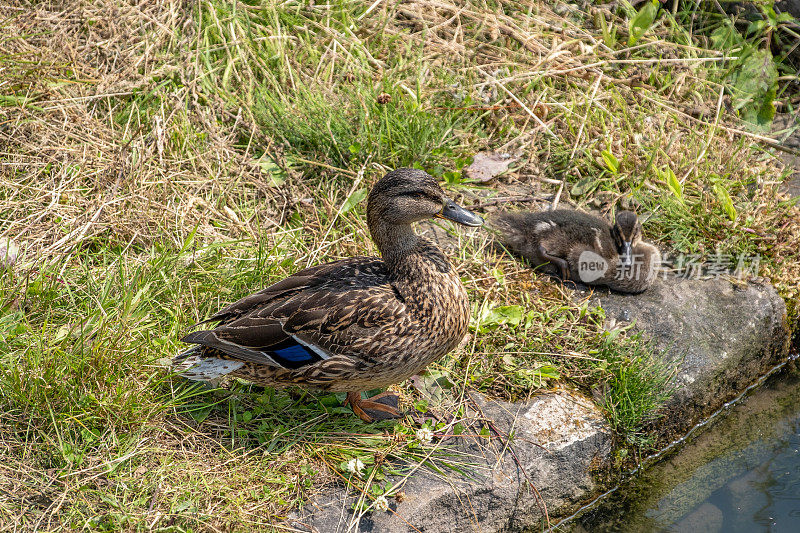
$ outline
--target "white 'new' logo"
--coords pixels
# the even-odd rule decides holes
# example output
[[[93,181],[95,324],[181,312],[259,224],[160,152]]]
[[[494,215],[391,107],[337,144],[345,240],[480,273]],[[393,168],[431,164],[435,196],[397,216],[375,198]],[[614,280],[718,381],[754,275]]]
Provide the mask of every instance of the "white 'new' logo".
[[[580,254],[578,262],[578,273],[581,281],[585,283],[590,283],[599,279],[604,275],[608,268],[608,264],[604,258],[596,253],[589,250],[586,250]]]

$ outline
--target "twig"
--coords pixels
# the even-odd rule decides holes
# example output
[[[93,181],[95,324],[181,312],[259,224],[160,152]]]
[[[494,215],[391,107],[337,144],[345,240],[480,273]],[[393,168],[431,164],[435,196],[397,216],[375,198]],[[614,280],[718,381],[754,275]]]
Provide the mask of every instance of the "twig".
[[[697,166],[705,155],[717,129],[721,112],[724,92],[724,86],[721,85],[718,99],[714,123],[709,132],[709,134],[703,147],[696,159],[695,163],[680,180],[680,183],[683,184],[690,174],[697,169]]]
[[[743,130],[723,125],[718,125],[718,127],[728,132],[750,138],[756,140],[776,149],[793,155],[800,156],[800,150],[793,149],[782,145],[775,139]],[[707,126],[712,126],[712,124],[659,101],[642,93],[641,96],[645,99],[654,103],[659,106],[674,112],[686,118]]]
[[[477,67],[478,72],[491,80],[528,113],[543,129],[548,132],[550,136],[557,138],[556,134],[531,110],[515,95],[501,83],[496,78],[479,67]]]

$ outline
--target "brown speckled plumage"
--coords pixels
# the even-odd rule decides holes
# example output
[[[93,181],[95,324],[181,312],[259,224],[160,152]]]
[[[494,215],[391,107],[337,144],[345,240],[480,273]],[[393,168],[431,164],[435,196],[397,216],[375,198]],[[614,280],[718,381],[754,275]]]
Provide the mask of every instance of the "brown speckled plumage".
[[[397,383],[419,372],[427,365],[453,349],[466,333],[470,314],[468,297],[456,271],[443,253],[432,242],[415,234],[410,224],[434,216],[443,216],[470,225],[479,225],[479,218],[449,202],[435,180],[424,172],[410,169],[399,169],[384,176],[369,194],[367,213],[368,225],[383,258],[356,257],[305,269],[263,290],[226,307],[207,320],[220,323],[215,329],[189,334],[182,340],[200,345],[178,356],[174,364],[188,376],[203,379],[203,374],[192,374],[191,365],[202,363],[204,359],[232,361],[236,368],[221,362],[226,373],[268,386],[299,385],[316,389],[354,393]],[[280,353],[306,358],[307,362],[282,359]]]

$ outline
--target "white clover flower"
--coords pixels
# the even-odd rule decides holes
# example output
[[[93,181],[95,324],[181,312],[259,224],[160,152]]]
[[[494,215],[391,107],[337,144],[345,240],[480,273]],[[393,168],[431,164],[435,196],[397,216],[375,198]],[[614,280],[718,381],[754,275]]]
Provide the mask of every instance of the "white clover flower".
[[[427,427],[422,427],[416,431],[416,437],[421,443],[426,445],[431,443],[433,439],[434,435],[433,431]]]
[[[355,458],[348,461],[345,466],[345,470],[349,472],[354,473],[360,476],[361,472],[364,468],[364,464],[359,458]]]
[[[389,509],[389,505],[388,501],[385,496],[381,495],[376,498],[374,502],[374,507],[375,511],[381,512],[385,512]]]

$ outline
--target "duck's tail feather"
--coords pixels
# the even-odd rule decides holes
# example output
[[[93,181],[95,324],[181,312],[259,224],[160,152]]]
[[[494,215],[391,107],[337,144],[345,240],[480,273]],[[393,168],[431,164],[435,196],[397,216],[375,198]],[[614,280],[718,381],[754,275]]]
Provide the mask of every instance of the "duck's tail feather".
[[[202,356],[201,346],[194,346],[188,350],[177,355],[172,362],[173,367],[178,374],[191,380],[200,381],[209,381],[219,378],[236,370],[243,366],[244,362],[218,358],[211,356]]]

